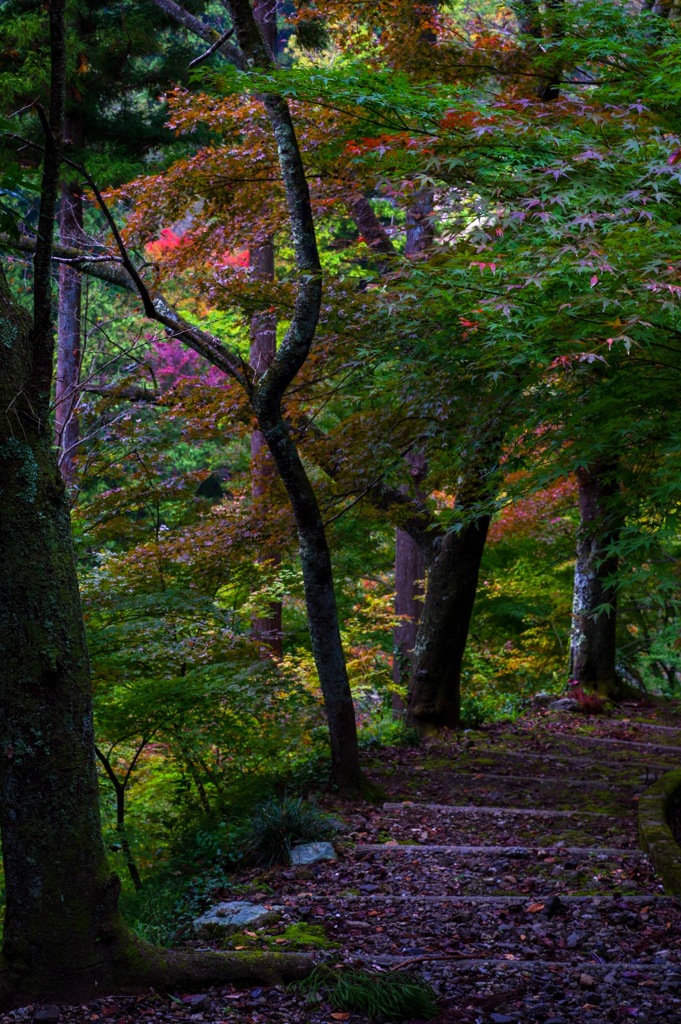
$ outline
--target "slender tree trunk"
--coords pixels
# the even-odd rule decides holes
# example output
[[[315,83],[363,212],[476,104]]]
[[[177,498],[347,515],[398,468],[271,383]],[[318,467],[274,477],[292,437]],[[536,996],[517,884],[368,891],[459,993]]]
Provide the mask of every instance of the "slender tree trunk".
[[[425,559],[422,547],[405,531],[397,527],[395,541],[395,614],[404,617],[395,627],[393,635],[393,683],[400,685],[410,678],[412,658],[422,607],[422,598],[424,590]],[[417,258],[431,249],[434,241],[433,210],[433,194],[431,189],[423,189],[417,195],[407,211],[405,255],[409,258]],[[427,472],[427,462],[421,453],[413,453],[407,460],[416,486],[425,479]],[[400,695],[395,693],[392,700],[394,716],[402,716],[405,705]],[[429,40],[434,42],[434,35],[428,32]]]
[[[618,488],[615,464],[600,464],[578,471],[580,519],[575,570],[569,668],[569,679],[583,687],[613,698],[619,694],[620,686],[616,670],[616,614],[617,594],[613,579],[618,567],[617,557],[608,550],[617,537],[619,526],[619,513],[616,507]],[[609,610],[598,612],[594,610],[603,605],[609,605]]]
[[[272,362],[276,352],[276,314],[268,312],[260,312],[253,317],[251,326],[250,362],[256,375],[262,375]],[[252,496],[257,500],[265,497],[271,487],[274,469],[262,432],[256,428],[251,435]],[[283,655],[282,612],[282,601],[270,601],[267,615],[252,619],[251,627],[254,638],[265,645],[277,658]],[[254,13],[264,39],[276,59],[277,53],[277,0],[254,0]],[[256,276],[262,280],[273,281],[275,276],[275,255],[273,240],[269,239],[251,253],[250,264]],[[273,550],[257,560],[274,565],[280,564],[280,554]]]
[[[410,677],[412,654],[414,649],[423,603],[425,560],[423,550],[407,532],[398,528],[396,532],[395,549],[395,614],[402,617],[395,627],[393,634],[393,682],[400,687]],[[395,694],[393,698],[393,709],[398,715],[403,711],[404,703],[399,695]]]
[[[59,466],[66,485],[74,485],[76,477],[76,452],[79,434],[77,408],[81,353],[81,273],[66,264],[59,266],[59,298],[57,352],[57,368],[55,384],[55,439],[59,452]],[[60,243],[65,246],[78,248],[83,242],[83,202],[79,182],[73,179],[61,185],[61,205],[59,221]],[[73,115],[66,120],[66,133],[77,147],[82,144],[82,131],[79,117]]]
[[[291,502],[297,528],[312,649],[323,695],[329,728],[333,775],[342,787],[351,790],[362,786],[354,709],[340,635],[331,561],[324,525],[314,490],[281,415],[272,416],[263,408],[258,417],[265,438]]]
[[[267,370],[276,353],[276,317],[274,313],[265,312],[254,315],[251,327],[251,337],[250,360],[255,374],[260,376]],[[251,452],[252,496],[256,501],[265,499],[272,485],[275,469],[262,432],[256,428],[251,434]],[[271,653],[278,657],[283,655],[282,614],[282,601],[271,601],[266,616],[253,618],[251,626],[254,638],[267,646]],[[274,279],[274,245],[269,241],[251,254],[251,265],[259,277],[269,280]],[[280,556],[277,550],[258,557],[258,561],[276,565],[280,564]]]
[[[362,785],[354,710],[341,641],[331,562],[325,530],[315,493],[284,419],[282,409],[284,394],[304,364],[315,336],[322,296],[322,276],[308,185],[295,131],[287,104],[281,96],[266,94],[262,99],[277,143],[280,167],[285,189],[298,277],[297,292],[291,322],[279,350],[264,375],[254,379],[251,388],[251,404],[290,500],[297,527],[312,649],[328,719],[333,774],[338,784],[347,790],[359,790]],[[241,49],[254,66],[268,68],[272,66],[272,56],[256,23],[249,0],[227,0]]]
[[[397,527],[395,539],[395,614],[402,617],[393,630],[393,683],[398,686],[404,685],[410,678],[413,652],[423,605],[425,566],[425,556],[423,548],[407,531]],[[423,481],[427,470],[426,458],[420,454],[414,454],[407,458],[416,488]],[[401,716],[404,710],[404,703],[399,693],[394,693],[392,703],[395,716]]]

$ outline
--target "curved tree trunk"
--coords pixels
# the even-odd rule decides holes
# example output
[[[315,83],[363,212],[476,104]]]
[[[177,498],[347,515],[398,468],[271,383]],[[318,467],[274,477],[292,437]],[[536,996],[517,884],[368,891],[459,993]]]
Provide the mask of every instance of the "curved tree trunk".
[[[268,312],[259,312],[252,318],[250,357],[251,365],[256,375],[264,374],[276,354],[276,314]],[[283,655],[282,634],[282,601],[270,601],[267,615],[255,617],[250,626],[255,639],[265,645],[265,649],[278,657]],[[271,485],[274,469],[262,432],[256,428],[251,435],[252,496],[257,499],[265,497]],[[264,39],[275,59],[277,54],[277,0],[254,0],[254,14]],[[273,240],[269,239],[251,253],[250,264],[256,276],[264,280],[273,281],[275,276],[275,255]],[[275,565],[280,564],[280,554],[274,550],[258,560]]]
[[[574,581],[569,670],[570,681],[610,697],[616,697],[621,689],[616,669],[616,615],[617,593],[613,579],[618,567],[618,558],[608,550],[618,534],[619,514],[615,506],[619,488],[614,464],[598,464],[578,471],[580,519]],[[596,611],[598,606],[608,605],[610,610]]]
[[[313,342],[321,306],[322,276],[308,185],[295,131],[287,104],[281,96],[266,94],[262,99],[275,137],[286,196],[298,277],[297,293],[290,325],[279,349],[262,377],[254,377],[251,386],[251,404],[290,500],[297,528],[312,649],[328,718],[333,776],[338,784],[349,791],[361,789],[363,782],[360,766],[354,710],[340,634],[331,562],[325,530],[315,493],[283,416],[282,403],[286,391],[304,364]],[[272,67],[272,55],[256,23],[249,0],[227,0],[241,50],[256,67]]]

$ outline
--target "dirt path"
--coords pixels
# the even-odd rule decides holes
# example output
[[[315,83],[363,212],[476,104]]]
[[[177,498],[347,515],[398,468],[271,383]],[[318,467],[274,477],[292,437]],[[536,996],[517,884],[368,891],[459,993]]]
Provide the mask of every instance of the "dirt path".
[[[281,908],[281,922],[266,934],[278,949],[290,948],[282,936],[288,925],[303,922],[324,927],[335,961],[387,971],[406,966],[433,985],[441,1002],[440,1023],[484,1024],[655,1021],[681,1024],[681,901],[665,895],[645,856],[637,849],[637,800],[648,784],[681,761],[681,720],[598,719],[546,712],[505,728],[494,727],[456,741],[432,742],[418,749],[381,751],[369,758],[368,772],[390,797],[382,807],[340,807],[346,827],[337,844],[339,860],[245,877],[239,897]],[[241,992],[230,988],[211,993],[211,1007],[169,1002],[163,997],[63,1010],[63,1022],[108,1019],[120,1024],[187,1019],[238,1024],[330,1024],[339,1019],[365,1024],[363,1015],[337,1016],[326,1003],[306,1004],[300,996],[278,987]],[[252,935],[253,948],[263,944],[263,935]]]

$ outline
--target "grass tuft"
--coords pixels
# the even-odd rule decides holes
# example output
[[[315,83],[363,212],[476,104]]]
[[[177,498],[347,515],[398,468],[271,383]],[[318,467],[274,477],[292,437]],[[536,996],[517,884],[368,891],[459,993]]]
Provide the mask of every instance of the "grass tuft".
[[[415,1018],[427,1020],[433,1018],[437,1013],[436,995],[431,986],[405,972],[380,974],[359,970],[347,970],[335,971],[320,965],[302,982],[295,983],[295,987],[305,992],[310,1000],[316,1000],[321,996],[327,998],[334,1009],[343,1012],[358,1012],[366,1014],[371,1020],[405,1020]]]
[[[276,863],[290,863],[290,849],[293,845],[330,839],[335,831],[334,823],[329,817],[312,805],[299,798],[270,799],[258,807],[244,827],[240,839],[240,845],[246,859],[252,863],[270,866]]]

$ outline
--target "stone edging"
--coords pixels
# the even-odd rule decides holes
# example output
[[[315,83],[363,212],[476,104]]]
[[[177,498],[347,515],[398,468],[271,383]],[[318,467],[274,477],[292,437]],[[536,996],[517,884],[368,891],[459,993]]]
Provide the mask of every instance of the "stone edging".
[[[664,775],[640,796],[638,818],[640,847],[648,854],[668,893],[681,895],[681,848],[677,843],[668,824],[668,815],[681,800],[681,768]]]

